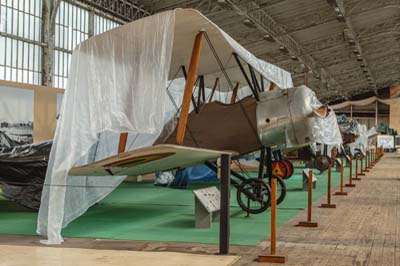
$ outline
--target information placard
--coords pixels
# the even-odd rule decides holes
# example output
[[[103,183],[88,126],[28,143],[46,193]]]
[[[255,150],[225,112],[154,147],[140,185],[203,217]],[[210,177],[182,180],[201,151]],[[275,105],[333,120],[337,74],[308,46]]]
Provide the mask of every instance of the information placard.
[[[195,190],[193,192],[197,198],[199,200],[209,213],[215,212],[220,210],[220,191],[216,188],[218,187],[212,186],[214,187],[211,187]]]

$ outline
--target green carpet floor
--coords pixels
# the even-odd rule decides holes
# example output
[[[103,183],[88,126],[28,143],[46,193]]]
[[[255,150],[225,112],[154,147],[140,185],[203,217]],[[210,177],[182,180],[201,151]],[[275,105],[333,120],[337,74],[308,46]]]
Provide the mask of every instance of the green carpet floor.
[[[99,204],[90,208],[88,212],[73,222],[63,230],[63,236],[68,237],[102,238],[111,239],[182,242],[208,243],[213,244],[218,243],[219,228],[218,223],[214,223],[211,229],[194,229],[194,198],[191,190],[210,185],[198,183],[192,185],[187,190],[156,187],[149,182],[144,183],[124,183]],[[270,211],[249,217],[245,217],[245,213],[239,208],[236,202],[236,189],[232,188],[231,196],[231,243],[239,245],[255,245],[269,233]],[[0,235],[35,235],[37,213],[29,211],[10,202],[0,198]],[[302,178],[301,174],[302,168],[296,166],[294,176],[286,181],[288,192],[285,200],[278,208],[278,226],[284,224],[299,212],[307,207],[307,192],[302,191]],[[322,175],[318,175],[317,187],[313,194],[314,201],[326,194],[327,186],[327,172]],[[339,184],[339,172],[332,170],[332,183],[333,187]],[[345,168],[345,178],[348,176],[349,168]]]

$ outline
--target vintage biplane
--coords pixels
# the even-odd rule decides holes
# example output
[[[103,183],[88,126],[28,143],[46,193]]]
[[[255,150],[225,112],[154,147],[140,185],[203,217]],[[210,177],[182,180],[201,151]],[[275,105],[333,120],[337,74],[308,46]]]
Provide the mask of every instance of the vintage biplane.
[[[61,242],[60,229],[114,189],[126,176],[139,175],[203,164],[217,171],[216,160],[226,153],[234,157],[261,150],[258,178],[247,179],[238,173],[230,172],[237,179],[231,183],[238,188],[238,203],[249,213],[259,213],[268,208],[270,191],[268,180],[264,180],[266,164],[271,178],[271,147],[285,147],[298,148],[313,142],[314,119],[324,119],[328,113],[327,107],[319,103],[313,91],[304,86],[294,88],[289,73],[254,56],[199,12],[191,9],[176,9],[141,19],[94,37],[80,44],[74,53],[72,63],[74,67],[69,80],[68,91],[64,98],[61,114],[50,158],[38,221],[38,232],[49,237],[51,242]],[[182,87],[171,90],[177,80],[183,80]],[[166,107],[169,103],[174,111],[166,118]],[[98,136],[111,129],[110,137]],[[143,134],[147,141],[140,141]]]

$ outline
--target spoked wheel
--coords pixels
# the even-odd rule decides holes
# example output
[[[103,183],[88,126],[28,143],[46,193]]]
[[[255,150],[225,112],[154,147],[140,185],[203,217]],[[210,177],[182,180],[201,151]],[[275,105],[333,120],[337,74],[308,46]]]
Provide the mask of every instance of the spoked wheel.
[[[294,171],[294,167],[291,161],[290,163],[290,160],[286,159],[285,159],[283,161],[285,164],[288,170],[287,176],[285,177],[284,178],[284,179],[288,179],[289,178],[293,175]]]
[[[251,178],[244,181],[238,186],[237,193],[237,200],[239,205],[242,209],[248,213],[254,214],[258,214],[264,212],[270,205],[270,199],[271,191],[270,187],[267,183],[260,179],[256,178]]]
[[[286,185],[283,179],[280,177],[276,175],[275,174],[275,178],[277,178],[277,205],[279,205],[285,199],[287,191],[286,190]]]

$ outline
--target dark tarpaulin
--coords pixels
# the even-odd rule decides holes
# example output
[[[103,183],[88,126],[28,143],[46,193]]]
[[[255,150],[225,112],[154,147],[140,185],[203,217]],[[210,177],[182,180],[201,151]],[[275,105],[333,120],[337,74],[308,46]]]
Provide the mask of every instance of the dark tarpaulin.
[[[4,197],[26,207],[37,210],[40,205],[41,196],[48,163],[48,160],[52,144],[52,141],[48,141],[35,144],[22,145],[4,149],[0,151],[0,188]]]

